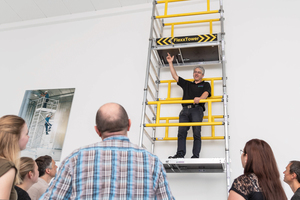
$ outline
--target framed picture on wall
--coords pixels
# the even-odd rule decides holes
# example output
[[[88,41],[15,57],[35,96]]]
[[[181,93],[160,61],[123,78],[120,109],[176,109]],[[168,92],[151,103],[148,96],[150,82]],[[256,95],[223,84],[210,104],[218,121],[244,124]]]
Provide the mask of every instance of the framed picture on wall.
[[[34,159],[40,156],[48,155],[52,157],[55,161],[59,161],[61,157],[61,152],[62,150],[70,114],[75,88],[67,88],[65,89],[48,89],[30,90],[26,90],[21,107],[19,114],[26,122],[28,126],[28,130],[29,140],[27,144],[26,149],[21,152],[21,156],[26,156],[34,158]]]

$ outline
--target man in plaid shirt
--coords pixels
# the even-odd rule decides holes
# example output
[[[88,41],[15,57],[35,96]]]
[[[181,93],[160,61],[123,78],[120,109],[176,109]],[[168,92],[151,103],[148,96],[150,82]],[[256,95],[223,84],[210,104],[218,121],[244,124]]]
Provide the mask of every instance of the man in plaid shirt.
[[[66,158],[64,159],[56,176],[47,190],[40,199],[88,199],[92,200],[97,199],[174,199],[169,187],[164,168],[158,157],[130,142],[127,136],[127,132],[130,128],[131,122],[125,110],[121,105],[114,103],[109,103],[102,106],[97,112],[95,129],[97,133],[102,139],[102,141],[77,149]]]

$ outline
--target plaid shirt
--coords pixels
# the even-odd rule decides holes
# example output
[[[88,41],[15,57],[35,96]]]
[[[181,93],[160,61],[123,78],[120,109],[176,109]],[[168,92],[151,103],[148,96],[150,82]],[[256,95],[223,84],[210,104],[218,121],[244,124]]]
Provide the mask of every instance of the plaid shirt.
[[[159,161],[158,157],[139,147],[131,143],[127,137],[123,136],[112,136],[102,141],[76,150],[67,157],[62,163],[56,176],[44,195],[39,199],[59,199],[63,200],[70,199],[88,199],[92,200],[97,199],[174,199],[170,190],[166,177],[166,173],[162,163]]]

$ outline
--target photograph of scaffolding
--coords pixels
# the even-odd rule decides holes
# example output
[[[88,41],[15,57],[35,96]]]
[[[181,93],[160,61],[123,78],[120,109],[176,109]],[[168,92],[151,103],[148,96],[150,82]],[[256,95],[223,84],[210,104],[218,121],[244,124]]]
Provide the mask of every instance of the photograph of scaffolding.
[[[61,156],[61,152],[63,147],[64,140],[67,129],[68,121],[75,90],[75,88],[69,88],[65,89],[53,89],[31,90],[27,90],[25,93],[19,114],[26,122],[28,126],[29,132],[29,140],[27,144],[26,149],[22,151],[21,156],[26,156],[34,158],[45,155],[50,155],[55,161],[59,161]]]

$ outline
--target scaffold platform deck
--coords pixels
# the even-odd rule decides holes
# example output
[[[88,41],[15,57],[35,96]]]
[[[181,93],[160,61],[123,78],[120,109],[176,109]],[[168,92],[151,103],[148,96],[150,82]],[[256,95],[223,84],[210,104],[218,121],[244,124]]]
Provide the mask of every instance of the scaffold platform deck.
[[[225,159],[223,158],[192,158],[188,159],[182,158],[179,158],[175,159],[167,159],[163,164],[165,169],[167,173],[221,173],[225,172]]]

